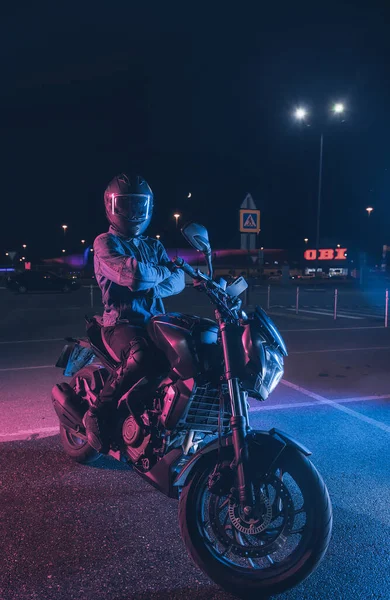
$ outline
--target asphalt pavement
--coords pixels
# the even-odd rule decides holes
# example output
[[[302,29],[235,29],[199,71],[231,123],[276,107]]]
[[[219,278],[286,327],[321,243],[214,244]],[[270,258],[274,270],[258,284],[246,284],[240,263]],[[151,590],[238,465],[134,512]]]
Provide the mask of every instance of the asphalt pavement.
[[[33,294],[21,297],[0,289],[0,600],[84,599],[89,600],[172,599],[230,599],[203,575],[188,557],[179,534],[176,501],[165,498],[128,469],[111,459],[103,458],[89,467],[75,464],[61,451],[57,422],[50,400],[51,385],[64,379],[61,371],[53,367],[67,335],[84,335],[83,315],[101,312],[99,296],[94,289],[91,308],[91,289],[85,288],[72,294]],[[287,302],[271,303],[270,311],[284,335],[289,351],[284,380],[265,404],[251,400],[251,425],[264,430],[275,426],[288,432],[313,451],[312,459],[328,485],[334,508],[334,533],[328,553],[317,571],[297,588],[279,596],[282,600],[390,600],[390,374],[390,334],[374,311],[351,307],[361,301],[359,296],[336,322],[323,304],[298,313]],[[167,303],[167,309],[212,316],[212,308],[199,293],[189,289]],[[267,301],[263,290],[249,295],[250,304]]]

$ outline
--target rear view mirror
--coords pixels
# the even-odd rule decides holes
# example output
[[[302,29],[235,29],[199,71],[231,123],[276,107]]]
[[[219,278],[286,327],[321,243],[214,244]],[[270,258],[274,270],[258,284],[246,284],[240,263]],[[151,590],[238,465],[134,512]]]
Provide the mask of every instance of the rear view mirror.
[[[206,228],[202,225],[195,223],[189,223],[182,228],[182,233],[185,238],[192,247],[202,252],[207,255],[211,255],[211,248],[208,237],[208,232]]]

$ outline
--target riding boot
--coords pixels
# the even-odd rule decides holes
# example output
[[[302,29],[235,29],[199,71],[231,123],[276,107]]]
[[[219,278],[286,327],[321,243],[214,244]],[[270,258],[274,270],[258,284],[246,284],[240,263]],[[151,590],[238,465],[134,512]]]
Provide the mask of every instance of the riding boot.
[[[91,407],[86,413],[83,418],[83,423],[86,430],[87,440],[90,446],[92,446],[96,451],[104,454],[108,453],[110,447],[105,416],[106,411],[100,407]]]
[[[86,431],[88,443],[97,451],[104,454],[108,452],[110,447],[109,426],[109,421],[110,413],[115,409],[116,401],[123,377],[119,376],[115,377],[111,376],[106,381],[93,406],[91,406],[84,416],[83,421]]]

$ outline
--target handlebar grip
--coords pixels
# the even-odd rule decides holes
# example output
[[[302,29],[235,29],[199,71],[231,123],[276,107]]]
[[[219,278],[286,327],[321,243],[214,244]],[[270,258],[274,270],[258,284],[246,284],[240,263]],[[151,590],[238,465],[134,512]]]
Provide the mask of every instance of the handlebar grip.
[[[192,278],[196,279],[198,276],[197,272],[187,263],[182,258],[177,256],[173,260],[173,262]]]

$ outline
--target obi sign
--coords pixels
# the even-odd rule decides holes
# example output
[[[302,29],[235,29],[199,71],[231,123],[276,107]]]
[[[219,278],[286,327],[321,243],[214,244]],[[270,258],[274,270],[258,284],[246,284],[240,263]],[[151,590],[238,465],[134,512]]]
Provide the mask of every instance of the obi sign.
[[[346,260],[347,248],[336,248],[335,250],[331,249],[318,249],[318,260]],[[306,250],[304,253],[304,258],[307,260],[316,260],[317,256],[317,250]]]

